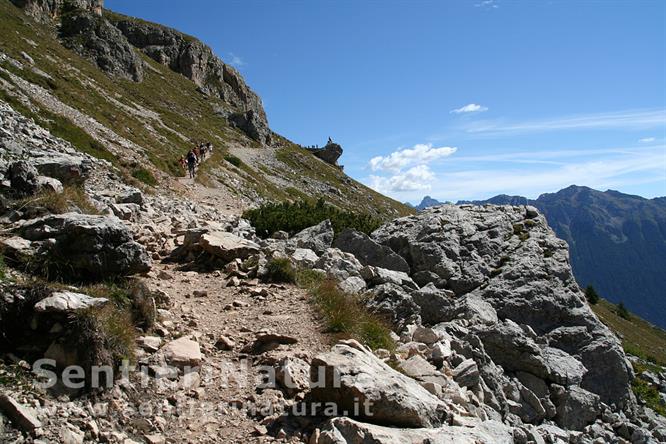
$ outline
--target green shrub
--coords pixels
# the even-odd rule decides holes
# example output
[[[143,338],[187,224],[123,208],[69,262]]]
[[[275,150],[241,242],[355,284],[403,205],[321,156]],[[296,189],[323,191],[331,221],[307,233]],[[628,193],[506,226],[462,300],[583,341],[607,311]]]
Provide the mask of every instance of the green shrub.
[[[225,160],[234,166],[238,168],[243,164],[242,160],[236,156],[230,154],[226,154],[224,157]]]
[[[282,283],[294,283],[296,280],[296,271],[288,258],[277,258],[275,259],[271,259],[266,266],[267,272],[263,279],[267,282]]]
[[[593,305],[598,303],[600,299],[600,298],[596,291],[592,285],[588,285],[585,290],[585,296],[588,302]]]
[[[0,280],[4,280],[6,277],[6,265],[4,259],[4,257],[1,253],[0,255]]]
[[[330,279],[325,279],[309,288],[311,300],[324,318],[329,332],[341,334],[343,336],[353,338],[373,349],[382,348],[391,350],[395,348],[395,344],[390,335],[391,331],[385,322],[374,314],[370,313],[358,296],[342,292],[338,287],[336,282]]]
[[[630,313],[623,303],[624,302],[621,302],[617,305],[616,310],[616,314],[620,317],[626,320],[630,320],[631,316]]]
[[[347,227],[369,234],[381,225],[381,221],[367,214],[363,214],[342,210],[326,203],[321,199],[314,203],[304,200],[293,203],[288,202],[280,203],[271,203],[264,205],[259,208],[246,211],[242,216],[250,221],[257,231],[258,235],[265,238],[276,231],[281,230],[293,234],[326,220],[330,220],[336,233],[340,232]]]
[[[153,175],[150,171],[144,168],[137,168],[132,171],[131,175],[136,179],[147,185],[152,186],[156,186],[158,183],[157,179]]]

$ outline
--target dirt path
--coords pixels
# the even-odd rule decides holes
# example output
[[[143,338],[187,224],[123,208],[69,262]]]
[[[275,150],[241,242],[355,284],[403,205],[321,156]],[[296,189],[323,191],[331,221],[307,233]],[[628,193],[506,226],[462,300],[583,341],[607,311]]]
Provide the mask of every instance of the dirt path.
[[[262,284],[255,280],[237,280],[238,286],[227,285],[231,277],[222,271],[207,273],[179,270],[175,264],[156,263],[146,282],[151,289],[164,291],[170,301],[168,311],[160,311],[163,317],[153,334],[163,336],[162,345],[180,336],[191,337],[199,343],[204,358],[198,375],[189,387],[162,389],[154,378],[147,378],[151,386],[138,389],[133,404],[150,404],[151,413],[148,417],[145,434],[158,432],[171,442],[184,443],[237,443],[272,442],[276,440],[267,434],[261,420],[272,413],[264,408],[271,405],[276,411],[275,415],[294,402],[277,389],[262,389],[257,387],[260,383],[260,365],[276,366],[284,357],[299,358],[309,362],[312,356],[329,348],[331,339],[321,331],[321,326],[304,290],[291,285]],[[243,210],[241,203],[222,189],[209,188],[189,178],[182,178],[177,181],[193,202],[214,206],[228,214],[240,214]],[[248,353],[242,349],[252,344],[258,334],[264,332],[287,336],[298,342],[290,345],[280,345],[277,349],[257,354]],[[149,363],[160,353],[147,352],[138,362]],[[178,414],[165,412],[165,407],[188,405]],[[140,421],[136,415],[130,422]],[[288,442],[281,438],[276,442]]]

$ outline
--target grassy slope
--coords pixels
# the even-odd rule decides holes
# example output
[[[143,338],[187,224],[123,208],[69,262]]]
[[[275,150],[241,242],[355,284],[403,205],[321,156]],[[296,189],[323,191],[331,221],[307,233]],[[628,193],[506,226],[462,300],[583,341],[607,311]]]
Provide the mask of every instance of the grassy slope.
[[[196,86],[186,78],[142,55],[148,66],[145,70],[145,80],[140,83],[108,77],[92,63],[63,47],[54,37],[56,31],[34,23],[7,0],[0,0],[0,26],[3,36],[0,42],[0,51],[19,61],[25,62],[20,52],[24,51],[35,60],[35,67],[49,74],[53,79],[47,79],[33,72],[27,63],[21,70],[7,62],[0,63],[0,67],[44,88],[63,102],[92,117],[118,134],[143,147],[146,156],[154,167],[172,175],[181,175],[176,160],[196,141],[211,141],[218,147],[222,147],[207,166],[209,172],[222,170],[223,174],[210,174],[202,179],[226,183],[224,176],[240,176],[247,188],[270,200],[298,199],[304,196],[299,191],[300,176],[288,173],[292,165],[305,165],[304,174],[339,189],[343,196],[326,193],[308,197],[316,198],[322,196],[332,203],[347,209],[369,208],[384,217],[407,214],[410,210],[402,204],[379,194],[350,179],[337,169],[320,161],[310,154],[295,148],[289,141],[282,139],[284,159],[290,163],[276,172],[287,175],[294,187],[279,187],[266,178],[260,166],[244,165],[240,170],[223,160],[225,147],[235,144],[250,146],[257,145],[243,134],[229,126],[225,119],[213,113],[214,106],[230,107],[219,99],[207,97],[196,91]],[[13,107],[51,129],[55,134],[68,140],[83,151],[110,160],[131,172],[136,168],[135,159],[117,159],[80,129],[65,119],[48,112],[33,101],[32,110],[0,88],[0,98],[10,103]],[[141,117],[112,102],[109,97],[131,108],[142,107],[158,115],[159,121],[148,115]],[[8,80],[8,75],[0,73],[3,80]],[[28,39],[38,45],[33,46]]]
[[[632,314],[629,320],[624,319],[617,315],[615,311],[615,305],[603,299],[598,303],[591,306],[593,310],[602,321],[606,325],[623,338],[623,345],[626,351],[639,357],[653,361],[662,366],[666,366],[666,331],[655,326],[637,316]]]

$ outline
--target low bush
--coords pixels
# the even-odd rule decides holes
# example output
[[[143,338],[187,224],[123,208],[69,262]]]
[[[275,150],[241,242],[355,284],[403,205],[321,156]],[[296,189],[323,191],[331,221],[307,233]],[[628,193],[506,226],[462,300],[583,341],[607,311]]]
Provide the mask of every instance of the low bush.
[[[4,259],[4,257],[1,253],[0,255],[0,280],[4,280],[6,277],[6,265]]]
[[[395,348],[395,344],[390,335],[391,331],[382,319],[369,312],[358,295],[347,294],[340,290],[335,281],[329,279],[319,280],[311,279],[305,281],[312,285],[309,289],[312,301],[325,320],[329,332],[337,333],[343,336],[355,339],[373,349],[383,348],[391,350]]]
[[[256,229],[259,236],[267,237],[276,231],[281,230],[293,234],[297,232],[326,220],[330,220],[336,233],[340,232],[347,227],[369,234],[381,225],[381,221],[367,214],[363,214],[342,210],[326,203],[321,199],[314,203],[304,200],[293,203],[288,202],[280,203],[271,203],[264,205],[259,208],[246,211],[242,216],[249,220]]]
[[[131,175],[136,179],[147,185],[152,186],[156,186],[158,183],[157,179],[153,175],[150,171],[144,168],[137,168],[132,171]]]
[[[266,282],[281,283],[292,283],[296,282],[296,271],[288,258],[276,258],[269,261],[266,266],[267,272],[262,279]]]
[[[236,156],[229,154],[225,154],[224,158],[227,162],[238,168],[243,164],[242,160]]]

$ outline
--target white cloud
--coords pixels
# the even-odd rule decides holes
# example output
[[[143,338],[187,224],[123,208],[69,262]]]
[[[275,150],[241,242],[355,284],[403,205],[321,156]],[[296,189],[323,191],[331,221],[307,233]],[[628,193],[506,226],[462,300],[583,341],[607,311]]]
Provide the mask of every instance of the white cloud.
[[[376,190],[383,193],[409,192],[418,191],[426,191],[431,189],[431,181],[436,177],[427,165],[419,165],[409,169],[404,172],[393,175],[389,177],[375,176],[370,177],[371,183],[371,187]]]
[[[236,67],[241,67],[245,65],[245,62],[238,56],[233,53],[229,53],[230,57],[229,64]]]
[[[372,171],[380,171],[384,170],[398,173],[404,168],[415,165],[420,165],[437,160],[441,158],[449,156],[458,150],[454,147],[433,147],[432,144],[418,144],[413,147],[395,151],[386,156],[377,156],[371,159],[369,164]]]
[[[475,7],[490,8],[495,9],[499,8],[498,2],[495,0],[482,0],[481,2],[477,3],[474,5]]]
[[[643,143],[647,143],[654,142],[656,140],[655,137],[647,137],[639,139],[639,142]]]
[[[637,130],[666,126],[666,110],[660,109],[658,110],[639,110],[569,116],[559,118],[509,123],[498,121],[477,121],[467,124],[464,128],[467,132],[474,133],[497,134],[509,134],[539,132],[570,129],[630,129]]]
[[[473,103],[471,103],[459,108],[450,111],[450,113],[459,114],[467,113],[482,112],[486,111],[489,109],[487,107],[477,104]]]

